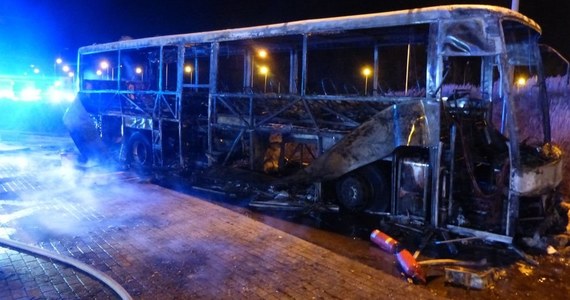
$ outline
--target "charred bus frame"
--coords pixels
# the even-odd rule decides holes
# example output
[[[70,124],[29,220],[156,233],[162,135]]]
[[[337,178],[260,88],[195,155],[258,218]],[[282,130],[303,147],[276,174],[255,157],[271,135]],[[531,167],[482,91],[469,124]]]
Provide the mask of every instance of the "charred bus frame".
[[[209,184],[224,190],[244,190],[267,197],[254,201],[255,205],[334,205],[349,211],[384,215],[398,222],[435,228],[489,240],[511,243],[521,219],[542,219],[561,178],[561,153],[550,142],[549,112],[538,44],[541,29],[535,22],[516,12],[504,8],[476,5],[454,5],[382,13],[294,22],[264,26],[128,40],[79,48],[78,56],[79,96],[64,119],[81,152],[88,157],[115,156],[133,167],[157,170],[176,170],[190,174],[196,185]],[[514,78],[522,74],[535,84],[526,94],[519,93]],[[366,65],[370,70],[362,76],[359,69]],[[522,120],[533,124],[523,128]],[[258,56],[262,49],[268,57]]]

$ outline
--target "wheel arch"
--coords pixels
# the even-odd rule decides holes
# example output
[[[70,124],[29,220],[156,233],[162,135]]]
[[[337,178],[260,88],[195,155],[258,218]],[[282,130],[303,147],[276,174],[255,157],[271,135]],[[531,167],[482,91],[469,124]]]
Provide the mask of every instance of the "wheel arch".
[[[126,139],[125,140],[125,158],[126,162],[129,166],[137,171],[143,171],[149,169],[153,166],[153,157],[152,136],[150,130],[129,130],[125,132]]]
[[[328,187],[332,188],[334,196],[341,209],[351,212],[356,213],[365,211],[373,213],[382,213],[390,211],[392,171],[391,162],[380,160],[365,165],[344,174],[328,183]]]

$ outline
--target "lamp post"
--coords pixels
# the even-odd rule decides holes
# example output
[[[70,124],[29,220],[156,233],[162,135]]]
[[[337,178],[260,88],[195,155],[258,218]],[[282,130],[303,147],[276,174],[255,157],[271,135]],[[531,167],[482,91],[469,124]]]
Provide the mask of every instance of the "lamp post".
[[[75,81],[75,73],[72,71],[70,71],[67,73],[68,79],[69,77],[72,83],[72,85]]]
[[[519,11],[519,0],[512,0],[511,7],[511,9],[515,11]]]
[[[135,69],[135,73],[140,75],[141,79],[141,81],[144,81],[143,69],[140,67],[136,67]]]
[[[191,65],[186,65],[184,68],[184,72],[188,74],[189,74],[190,78],[190,83],[192,83],[192,79],[193,79],[192,77],[193,69]]]
[[[366,67],[362,69],[362,73],[365,77],[365,84],[364,95],[367,95],[367,92],[368,78],[371,74],[372,72],[370,68],[368,67]]]
[[[517,89],[517,93],[520,93],[520,89],[525,86],[526,82],[526,78],[521,76],[521,77],[518,78],[516,82]]]
[[[108,73],[109,67],[109,63],[107,61],[103,61],[100,63],[100,67],[103,71],[104,69],[106,73],[106,79],[109,79]]]
[[[266,91],[267,77],[269,72],[269,68],[266,66],[261,66],[259,70],[259,73],[262,75],[264,75],[264,93],[266,93]]]
[[[263,49],[259,49],[255,51],[255,55],[252,56],[251,61],[251,87],[253,88],[254,77],[255,63],[255,56],[257,56],[261,59],[266,59],[268,55],[268,54],[267,50]]]
[[[54,74],[52,75],[56,76],[57,74],[57,66],[62,64],[63,63],[63,59],[59,57],[57,58],[56,59],[54,65]]]

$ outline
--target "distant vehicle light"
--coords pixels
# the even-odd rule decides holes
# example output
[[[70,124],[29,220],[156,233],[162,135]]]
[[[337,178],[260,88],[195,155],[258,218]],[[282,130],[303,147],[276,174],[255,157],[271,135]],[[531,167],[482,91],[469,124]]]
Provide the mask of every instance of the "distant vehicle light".
[[[1,88],[0,89],[0,99],[5,99],[14,100],[15,96],[12,88],[10,87],[9,89]]]
[[[51,87],[47,92],[47,100],[51,103],[56,104],[64,102],[71,102],[73,101],[75,97],[75,93],[71,91],[67,90],[62,90]]]
[[[19,101],[37,101],[41,100],[41,90],[34,87],[26,87],[21,90],[19,97]]]
[[[55,104],[72,102],[75,98],[75,90],[74,79],[71,77],[46,77],[10,75],[0,74],[0,100],[4,100],[26,102],[43,102]],[[71,75],[74,72],[70,71]]]

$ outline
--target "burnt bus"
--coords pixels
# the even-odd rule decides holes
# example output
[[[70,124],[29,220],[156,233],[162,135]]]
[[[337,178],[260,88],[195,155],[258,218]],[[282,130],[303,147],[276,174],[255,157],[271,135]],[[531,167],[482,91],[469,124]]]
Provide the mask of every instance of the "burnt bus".
[[[393,221],[511,244],[519,226],[526,220],[541,220],[553,205],[562,170],[562,152],[551,142],[549,109],[538,42],[542,30],[533,20],[506,8],[477,5],[453,5],[293,22],[253,27],[136,39],[83,47],[78,50],[78,96],[63,119],[81,152],[90,159],[119,161],[136,170],[182,174],[196,187],[254,194],[251,205],[261,207],[306,208],[317,207],[381,215]]]

